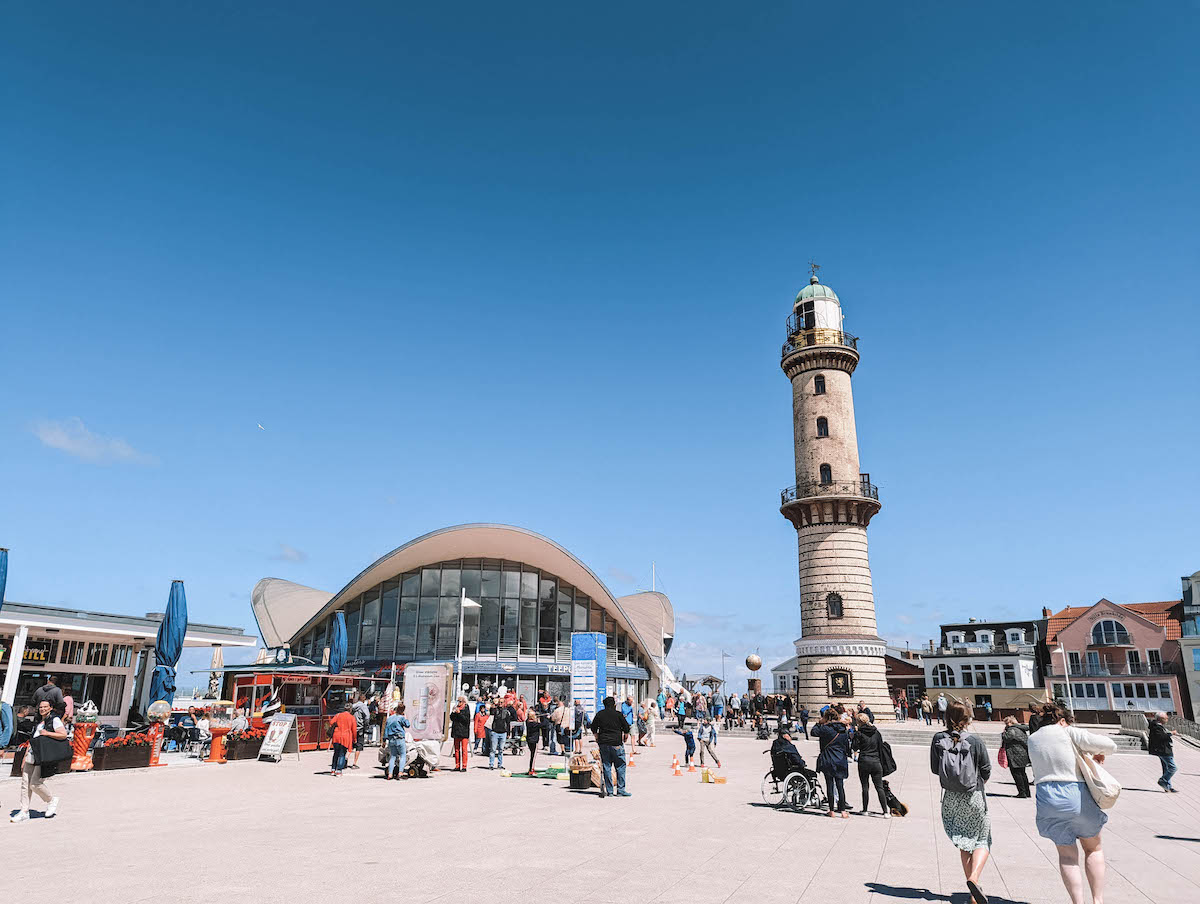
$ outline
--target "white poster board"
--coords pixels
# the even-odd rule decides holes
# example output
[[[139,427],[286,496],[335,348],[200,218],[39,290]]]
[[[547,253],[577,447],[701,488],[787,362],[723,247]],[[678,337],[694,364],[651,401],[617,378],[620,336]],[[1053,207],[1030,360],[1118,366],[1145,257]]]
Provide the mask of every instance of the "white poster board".
[[[408,734],[410,740],[429,740],[441,742],[447,740],[449,729],[449,702],[452,692],[453,666],[449,664],[408,663],[403,674],[404,682],[403,700],[406,706],[406,716],[411,724]]]
[[[281,760],[284,753],[296,753],[299,760],[298,736],[295,729],[296,723],[296,714],[284,713],[274,715],[268,722],[266,729],[266,735],[260,748],[259,757],[274,757],[277,761]]]

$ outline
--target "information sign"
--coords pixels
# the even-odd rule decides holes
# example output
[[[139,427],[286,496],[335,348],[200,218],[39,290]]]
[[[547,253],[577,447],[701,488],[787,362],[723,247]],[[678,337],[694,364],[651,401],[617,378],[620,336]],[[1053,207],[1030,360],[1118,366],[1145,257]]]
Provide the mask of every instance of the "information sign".
[[[299,751],[297,734],[295,730],[296,718],[295,713],[278,713],[267,722],[266,733],[259,752],[259,757],[273,757],[278,761],[282,759],[283,754],[295,752],[299,760]]]
[[[572,634],[571,661],[571,701],[578,699],[583,705],[590,721],[602,707],[607,683],[607,639],[604,633],[581,632]]]

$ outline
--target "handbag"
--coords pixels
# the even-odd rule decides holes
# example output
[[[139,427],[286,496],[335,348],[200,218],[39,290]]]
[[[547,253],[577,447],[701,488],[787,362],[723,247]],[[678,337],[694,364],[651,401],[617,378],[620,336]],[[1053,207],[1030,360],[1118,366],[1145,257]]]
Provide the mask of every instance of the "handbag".
[[[1122,790],[1121,786],[1118,781],[1088,754],[1083,752],[1076,746],[1075,751],[1077,769],[1082,776],[1090,794],[1097,805],[1102,809],[1108,809],[1114,806]]]
[[[1008,759],[1005,747],[1001,747],[997,756],[997,763],[1000,768],[1008,768]]]
[[[897,765],[890,744],[883,740],[880,745],[880,761],[882,769],[882,775],[887,776],[893,774],[897,769]]]

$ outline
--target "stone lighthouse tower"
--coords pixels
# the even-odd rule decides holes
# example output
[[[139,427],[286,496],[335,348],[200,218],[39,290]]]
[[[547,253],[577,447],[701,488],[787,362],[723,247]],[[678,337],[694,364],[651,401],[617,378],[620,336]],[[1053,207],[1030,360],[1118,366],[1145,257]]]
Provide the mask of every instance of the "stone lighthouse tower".
[[[842,308],[837,295],[814,275],[796,298],[782,351],[781,367],[792,385],[795,462],[795,484],[781,492],[781,513],[795,526],[798,536],[802,637],[796,640],[799,701],[811,705],[827,702],[866,703],[880,721],[894,718],[885,677],[885,642],[878,636],[868,555],[867,526],[880,507],[877,489],[860,469],[851,379],[859,360],[856,338],[844,331]]]

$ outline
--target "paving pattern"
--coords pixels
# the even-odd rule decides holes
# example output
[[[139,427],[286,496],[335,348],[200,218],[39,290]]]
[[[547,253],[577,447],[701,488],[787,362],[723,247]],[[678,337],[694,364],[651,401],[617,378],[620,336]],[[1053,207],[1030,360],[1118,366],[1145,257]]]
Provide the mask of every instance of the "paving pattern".
[[[724,737],[720,745],[727,785],[700,784],[698,775],[671,776],[668,763],[682,748],[679,737],[659,733],[659,747],[644,750],[628,777],[633,798],[601,800],[591,792],[571,792],[563,782],[501,777],[477,757],[466,775],[444,771],[427,780],[383,782],[368,748],[360,770],[330,777],[327,752],[311,753],[276,764],[246,762],[66,776],[52,779],[62,800],[58,817],[0,826],[0,844],[9,888],[29,890],[53,874],[55,902],[186,902],[244,900],[504,904],[778,902],[892,902],[918,900],[969,904],[957,854],[941,831],[938,788],[923,747],[897,745],[893,788],[912,810],[904,820],[856,816],[843,820],[762,805],[758,784],[768,765],[764,742]],[[1200,901],[1200,752],[1177,743],[1180,795],[1157,791],[1158,760],[1132,752],[1110,758],[1109,766],[1126,788],[1103,835],[1109,870],[1107,903]],[[1036,834],[1032,801],[1018,800],[1008,771],[996,769],[988,790],[995,846],[983,880],[993,902],[1064,902],[1053,848]],[[16,804],[18,781],[0,779],[0,805],[6,815]],[[798,743],[810,763],[816,759],[815,742]],[[860,798],[856,775],[846,783],[852,803]]]

